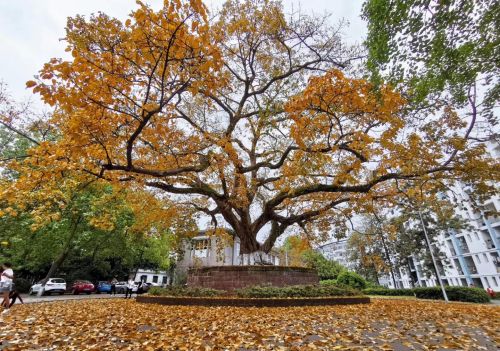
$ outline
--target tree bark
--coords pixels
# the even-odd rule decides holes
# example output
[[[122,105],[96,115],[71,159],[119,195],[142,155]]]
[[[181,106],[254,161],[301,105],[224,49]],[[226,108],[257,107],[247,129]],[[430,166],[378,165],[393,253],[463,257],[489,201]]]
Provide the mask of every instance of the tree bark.
[[[78,226],[82,218],[83,217],[79,216],[74,223],[73,229],[70,234],[64,246],[62,251],[56,259],[52,264],[44,279],[41,282],[42,286],[38,292],[37,296],[43,295],[45,288],[47,282],[52,276],[60,267],[63,263],[67,257],[72,247],[73,240],[77,232]]]

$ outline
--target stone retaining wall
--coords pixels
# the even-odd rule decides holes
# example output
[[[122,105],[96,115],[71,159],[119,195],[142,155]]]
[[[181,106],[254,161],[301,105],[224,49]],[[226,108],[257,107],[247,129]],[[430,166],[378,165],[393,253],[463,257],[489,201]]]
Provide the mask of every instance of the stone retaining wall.
[[[193,268],[188,271],[187,285],[191,287],[202,287],[229,291],[246,287],[258,285],[268,285],[280,287],[282,286],[318,284],[319,278],[316,271],[312,269],[299,267],[265,266],[218,266],[214,267]]]

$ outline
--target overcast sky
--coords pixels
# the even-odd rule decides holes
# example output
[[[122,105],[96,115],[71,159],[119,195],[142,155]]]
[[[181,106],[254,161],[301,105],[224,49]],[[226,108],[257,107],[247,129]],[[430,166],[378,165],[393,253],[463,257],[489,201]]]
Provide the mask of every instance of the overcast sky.
[[[67,17],[78,14],[87,15],[101,11],[111,16],[124,20],[130,12],[137,7],[134,0],[0,0],[0,79],[7,84],[12,95],[17,101],[31,96],[30,92],[25,89],[25,82],[33,77],[46,61],[53,57],[65,57],[65,43],[59,39],[64,37],[64,29]],[[313,12],[320,14],[327,12],[331,14],[332,22],[336,23],[343,18],[350,22],[349,27],[345,30],[344,37],[347,42],[361,42],[364,38],[366,31],[366,26],[360,17],[362,0],[283,0],[287,9],[300,7],[301,11],[308,13]],[[219,6],[224,0],[204,0],[208,7]],[[157,9],[163,0],[143,0]]]

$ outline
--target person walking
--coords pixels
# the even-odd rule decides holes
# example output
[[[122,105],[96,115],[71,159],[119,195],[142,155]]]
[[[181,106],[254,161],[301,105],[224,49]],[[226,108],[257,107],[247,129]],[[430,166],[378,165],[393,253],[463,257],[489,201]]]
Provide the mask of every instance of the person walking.
[[[110,283],[111,285],[111,289],[110,294],[115,295],[116,295],[116,284],[118,284],[118,279],[117,281],[116,277],[113,277],[113,278]]]
[[[133,292],[136,287],[134,280],[130,278],[127,283],[127,288],[125,296],[125,298],[131,298]]]
[[[15,287],[15,284],[13,284],[12,287],[9,297],[10,301],[9,308],[13,306],[13,304],[15,304],[18,298],[22,305],[24,302],[21,296]],[[2,301],[2,306],[5,307],[5,304],[4,306]]]
[[[13,270],[12,269],[12,265],[8,262],[4,262],[2,268],[4,269],[0,275],[0,295],[2,299],[2,304],[5,308],[2,314],[8,313],[10,306],[10,294],[12,287],[14,276]]]

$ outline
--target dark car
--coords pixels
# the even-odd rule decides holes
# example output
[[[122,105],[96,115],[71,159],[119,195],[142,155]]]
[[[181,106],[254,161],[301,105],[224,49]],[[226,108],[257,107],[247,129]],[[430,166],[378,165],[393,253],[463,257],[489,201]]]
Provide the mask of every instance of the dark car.
[[[137,283],[138,285],[137,294],[147,293],[151,286],[151,283],[141,283],[143,284]]]
[[[96,286],[95,289],[96,293],[111,293],[111,283],[106,281],[99,281]]]
[[[94,283],[93,285],[90,281],[84,280],[78,280],[73,283],[71,287],[71,293],[75,295],[82,293],[90,294],[95,291]]]

